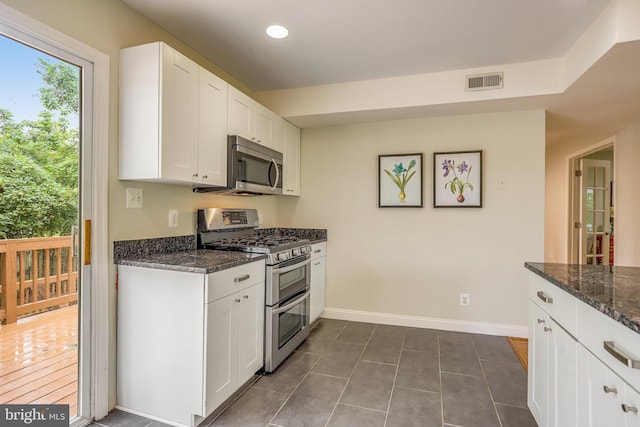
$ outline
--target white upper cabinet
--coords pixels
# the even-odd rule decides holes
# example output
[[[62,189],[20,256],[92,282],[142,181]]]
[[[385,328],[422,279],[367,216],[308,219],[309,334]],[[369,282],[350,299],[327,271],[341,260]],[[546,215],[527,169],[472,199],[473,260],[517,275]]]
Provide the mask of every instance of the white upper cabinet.
[[[255,141],[255,132],[256,121],[255,117],[256,109],[256,102],[244,93],[229,85],[228,94],[228,131],[229,135],[238,135],[250,140]]]
[[[199,183],[226,185],[226,83],[204,70],[197,64],[162,42],[154,43],[123,49],[120,53],[120,130],[119,175],[120,179],[152,181],[188,185]]]
[[[199,113],[199,148],[198,163],[199,182],[210,185],[225,186],[227,182],[227,104],[228,84],[204,68],[200,68]]]
[[[285,121],[284,155],[283,174],[283,194],[285,195],[300,196],[300,129]]]
[[[274,113],[234,87],[229,86],[228,105],[228,131],[230,135],[237,135],[275,150],[279,152],[283,152],[284,138],[282,119]]]

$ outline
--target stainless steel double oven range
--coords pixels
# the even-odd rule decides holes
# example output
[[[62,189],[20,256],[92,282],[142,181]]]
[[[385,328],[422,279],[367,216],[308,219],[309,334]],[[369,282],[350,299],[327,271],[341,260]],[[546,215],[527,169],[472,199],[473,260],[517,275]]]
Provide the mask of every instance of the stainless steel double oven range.
[[[266,254],[265,325],[265,372],[271,372],[277,368],[296,347],[300,345],[309,334],[310,304],[310,256],[311,248],[309,240],[301,239],[291,236],[284,236],[265,233],[257,228],[259,224],[257,210],[253,209],[228,209],[211,208],[197,210],[198,236],[198,246],[202,248],[224,250],[234,250]]]

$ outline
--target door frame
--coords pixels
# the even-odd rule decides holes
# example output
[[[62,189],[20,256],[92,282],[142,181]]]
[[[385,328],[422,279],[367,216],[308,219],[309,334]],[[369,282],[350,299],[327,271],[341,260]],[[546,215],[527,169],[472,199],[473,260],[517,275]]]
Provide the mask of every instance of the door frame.
[[[109,408],[109,279],[108,262],[109,258],[108,231],[108,164],[109,126],[109,55],[99,51],[12,8],[0,3],[0,33],[15,37],[23,36],[68,52],[93,64],[93,92],[91,138],[91,172],[92,200],[86,202],[91,204],[92,218],[83,218],[92,220],[90,241],[91,259],[91,271],[89,280],[91,284],[89,310],[81,320],[90,319],[90,342],[87,351],[91,352],[89,369],[90,393],[90,418],[100,419],[107,415]]]
[[[580,230],[575,228],[575,222],[579,222],[581,197],[581,185],[580,178],[576,176],[576,171],[580,169],[580,159],[593,153],[612,146],[615,153],[615,137],[611,137],[583,149],[575,152],[567,156],[567,167],[569,188],[567,226],[567,259],[570,264],[580,264],[579,254]],[[611,197],[615,201],[614,191],[611,191]],[[614,161],[612,168],[615,172],[615,154]]]

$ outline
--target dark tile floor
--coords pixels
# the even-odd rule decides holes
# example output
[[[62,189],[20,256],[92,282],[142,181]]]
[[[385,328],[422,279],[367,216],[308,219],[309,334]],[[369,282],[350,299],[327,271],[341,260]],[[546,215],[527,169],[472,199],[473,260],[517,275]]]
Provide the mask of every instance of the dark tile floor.
[[[536,427],[535,422],[526,406],[527,374],[504,337],[321,319],[312,330],[309,338],[272,374],[263,376],[209,426],[280,426],[284,427],[319,426],[373,427],[377,426],[500,427]],[[111,427],[138,426],[159,427],[163,424],[116,410],[95,424]]]

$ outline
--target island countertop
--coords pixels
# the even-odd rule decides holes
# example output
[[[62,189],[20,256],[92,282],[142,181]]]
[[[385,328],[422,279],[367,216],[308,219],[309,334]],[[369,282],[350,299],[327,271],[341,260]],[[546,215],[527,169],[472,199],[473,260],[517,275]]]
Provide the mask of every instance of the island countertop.
[[[526,262],[524,267],[574,296],[585,303],[638,333],[640,333],[640,267],[623,267],[603,265],[587,265]]]

